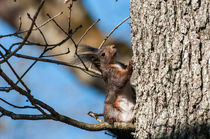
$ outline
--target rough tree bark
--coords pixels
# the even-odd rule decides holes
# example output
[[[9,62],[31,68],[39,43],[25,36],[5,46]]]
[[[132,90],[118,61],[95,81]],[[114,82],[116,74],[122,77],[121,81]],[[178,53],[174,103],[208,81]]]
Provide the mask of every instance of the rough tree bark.
[[[137,93],[137,125],[136,136],[141,139],[144,138],[209,138],[210,134],[210,113],[209,109],[210,105],[210,19],[210,4],[209,0],[168,0],[130,0],[130,7],[132,35],[132,42],[134,54],[133,58],[135,63],[134,79]]]

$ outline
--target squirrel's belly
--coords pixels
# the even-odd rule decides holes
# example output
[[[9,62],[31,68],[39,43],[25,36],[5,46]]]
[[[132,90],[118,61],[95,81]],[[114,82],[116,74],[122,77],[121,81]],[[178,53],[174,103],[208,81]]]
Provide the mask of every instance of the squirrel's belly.
[[[121,122],[131,122],[134,118],[134,113],[135,115],[134,108],[135,104],[134,103],[129,101],[126,99],[121,99],[119,102],[120,108],[121,110],[119,114],[119,118]]]
[[[119,116],[120,123],[121,122],[132,122],[134,118],[134,111],[131,111],[127,112],[121,112]]]

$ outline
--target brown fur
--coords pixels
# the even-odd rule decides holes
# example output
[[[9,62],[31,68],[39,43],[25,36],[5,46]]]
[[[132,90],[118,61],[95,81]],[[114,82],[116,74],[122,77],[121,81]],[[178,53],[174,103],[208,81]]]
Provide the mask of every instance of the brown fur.
[[[105,122],[107,122],[111,124],[114,122],[131,122],[135,119],[134,112],[134,107],[136,102],[135,97],[135,92],[132,91],[130,83],[130,78],[132,74],[133,70],[132,69],[133,62],[131,61],[130,61],[128,66],[123,65],[123,64],[116,61],[116,58],[117,50],[114,45],[111,45],[103,47],[101,49],[97,49],[87,46],[86,50],[90,50],[90,53],[85,54],[92,62],[96,67],[101,72],[106,85],[106,96],[104,110],[104,118]]]

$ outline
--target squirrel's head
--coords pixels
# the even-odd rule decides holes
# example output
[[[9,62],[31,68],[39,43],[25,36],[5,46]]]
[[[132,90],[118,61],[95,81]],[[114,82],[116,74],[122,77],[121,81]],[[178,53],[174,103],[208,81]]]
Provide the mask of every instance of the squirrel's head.
[[[115,45],[107,45],[109,46],[105,46],[99,49],[98,48],[97,55],[98,59],[100,60],[100,64],[110,64],[115,62],[115,58],[117,53],[117,49],[116,49]]]
[[[110,45],[104,46],[99,49],[86,45],[82,45],[82,48],[81,46],[80,52],[83,52],[83,54],[80,54],[80,57],[84,60],[90,61],[94,64],[97,69],[101,70],[100,67],[102,66],[106,66],[104,65],[115,63],[115,59],[117,52],[117,50],[115,46],[114,45]]]

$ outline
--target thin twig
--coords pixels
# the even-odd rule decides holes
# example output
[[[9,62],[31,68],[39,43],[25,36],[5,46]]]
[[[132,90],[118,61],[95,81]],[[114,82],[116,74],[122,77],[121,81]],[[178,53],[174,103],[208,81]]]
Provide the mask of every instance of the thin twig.
[[[11,87],[22,95],[27,97],[28,99],[31,103],[33,105],[41,112],[45,115],[48,113],[43,112],[45,111],[40,108],[41,107],[43,108],[52,114],[56,116],[57,115],[59,114],[53,109],[53,108],[39,100],[34,98],[31,94],[27,92],[18,86],[4,73],[2,69],[0,69],[0,75],[10,86],[11,84]],[[38,105],[40,106],[37,106]]]
[[[80,39],[77,44],[77,49],[79,45],[79,44],[81,41],[92,27],[100,21],[100,19],[99,19],[93,23],[85,32]],[[92,66],[92,65],[91,63],[89,68],[86,69],[90,70]],[[82,60],[80,57],[78,58],[81,59],[80,61],[84,62]],[[74,50],[76,51],[76,55],[77,54],[77,50],[79,49]]]
[[[53,63],[66,66],[73,68],[79,69],[80,70],[93,77],[96,77],[101,79],[102,77],[99,73],[95,73],[97,72],[91,70],[87,71],[85,71],[87,70],[81,67],[70,64],[66,62],[56,60],[50,59],[39,58],[25,55],[19,54],[15,54],[16,57],[24,58],[25,59],[36,60],[49,63]]]
[[[6,61],[6,59],[1,51],[0,50],[0,54],[3,58],[12,71],[16,77],[21,83],[28,92],[30,92],[30,90],[22,80],[12,66],[9,62],[7,59]]]
[[[63,53],[51,55],[43,56],[41,57],[53,57],[58,56],[65,55],[69,53],[70,53],[69,47],[67,50],[68,51]]]
[[[108,34],[100,45],[99,48],[100,49],[104,44],[107,40],[117,28],[130,18],[130,16],[129,16],[126,18],[120,23]]]
[[[70,33],[71,29],[71,15],[73,4],[73,0],[72,3],[70,3],[68,7],[69,11],[68,20],[68,33]]]
[[[38,28],[38,26],[37,27],[36,22],[34,22],[34,26],[39,29],[37,30],[39,31],[46,45],[46,48],[48,44],[46,38],[44,34],[41,30],[40,28]],[[29,13],[27,13],[28,18],[32,21],[33,21],[33,20]]]
[[[6,53],[7,51],[7,50],[1,43],[0,46]]]
[[[57,43],[53,44],[48,44],[48,45],[34,42],[28,41],[26,41],[28,42],[24,44],[27,45],[33,45],[46,47],[47,45],[48,49],[52,50],[54,48],[58,46],[60,46],[66,42],[66,41],[69,40],[69,39],[68,35],[65,39]],[[50,48],[49,49],[49,47],[50,47]]]
[[[18,32],[21,30],[22,24],[21,16],[19,16],[19,25],[17,33]]]
[[[20,44],[18,48],[17,48],[11,53],[7,56],[5,60],[0,61],[0,65],[1,64],[7,60],[12,56],[23,47],[25,43],[29,37],[32,31],[35,21],[36,20],[41,9],[45,1],[46,0],[42,0],[42,1],[37,10],[33,18],[33,20],[29,29],[29,30],[24,38],[24,39],[21,44]]]
[[[91,28],[94,28],[92,27],[100,21],[100,19],[99,19],[95,21],[85,32],[81,37],[77,43],[77,46],[79,46],[79,44],[86,35]]]
[[[17,78],[19,82],[20,81],[22,85],[26,88],[27,92],[26,94],[30,94],[30,90],[20,78],[17,74],[14,69],[10,64],[7,59],[6,62]],[[35,108],[39,110],[42,114],[47,115],[47,113],[34,103],[31,101],[31,102],[35,107]],[[5,59],[1,52],[0,50],[0,53],[4,59]],[[29,95],[31,97],[32,100],[33,98],[33,97]],[[24,95],[27,96],[28,96],[28,95]]]
[[[13,89],[10,87],[0,87],[0,91],[9,92]]]
[[[84,67],[87,72],[89,70],[84,62],[78,54],[77,51],[78,47],[75,41],[73,40],[72,35],[73,34],[69,34],[57,23],[54,19],[52,20],[56,25],[57,27],[61,29],[62,33],[63,32],[68,36],[69,36],[74,45],[75,49],[75,54],[78,58]],[[47,15],[50,19],[51,16],[48,14]]]
[[[40,33],[45,43],[45,45],[46,45],[44,50],[39,57],[41,58],[47,51],[48,44],[46,38],[40,28],[38,28],[38,30]],[[29,67],[22,75],[20,78],[21,80],[29,71],[37,62],[37,60],[33,62]],[[31,14],[27,13],[29,19],[33,21],[33,20],[30,15]],[[37,27],[36,23],[34,23],[34,26]],[[18,84],[20,80],[19,80],[15,83]]]
[[[39,29],[43,27],[51,21],[53,20],[51,19],[54,19],[59,16],[63,14],[63,12],[59,12],[58,14],[52,17],[46,21],[36,28],[33,28],[32,31],[34,31],[38,30],[38,27]],[[8,37],[12,36],[16,36],[20,34],[27,33],[30,29],[29,30],[25,30],[23,31],[17,32],[10,34],[4,35],[0,35],[0,38]]]
[[[0,99],[0,100],[9,105],[15,108],[23,109],[28,108],[35,109],[35,107],[31,106],[17,106],[11,103],[10,103],[7,101],[1,98]]]
[[[97,120],[99,123],[104,122],[99,118],[99,114],[101,117],[101,114],[94,113],[90,111],[88,114],[90,116]]]
[[[63,14],[63,12],[59,12],[58,14],[50,18],[42,24],[33,30],[37,30],[41,28],[47,24],[48,23],[55,19],[57,17]]]
[[[50,49],[51,50],[58,46],[60,46],[66,42],[66,41],[70,39],[69,38],[68,35],[65,39],[57,43],[53,44],[46,44],[48,45],[39,43],[28,41],[27,39],[27,43],[26,41],[25,45],[29,45],[33,46],[33,45],[37,46],[46,47],[47,45],[48,49]],[[11,50],[14,46],[19,45],[23,42],[16,42],[18,43],[13,43],[9,48],[9,49],[8,51],[5,47],[3,49],[6,51],[4,52],[9,51],[11,52]],[[0,46],[1,47],[4,47],[2,46],[1,45],[0,43]],[[22,39],[20,36],[18,37]]]
[[[55,26],[59,27],[59,29],[67,35],[69,35],[59,24],[54,20],[56,19],[52,19],[52,21],[57,25]],[[45,14],[50,18],[52,18],[49,13]]]

